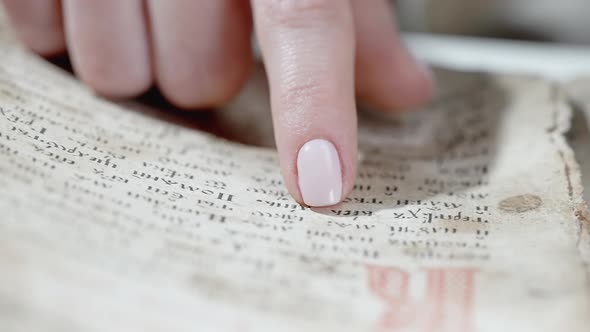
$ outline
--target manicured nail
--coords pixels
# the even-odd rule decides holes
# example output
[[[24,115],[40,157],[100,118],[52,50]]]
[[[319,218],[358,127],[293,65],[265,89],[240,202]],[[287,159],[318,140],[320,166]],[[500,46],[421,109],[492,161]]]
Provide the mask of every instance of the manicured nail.
[[[342,193],[342,177],[340,161],[337,150],[331,142],[323,139],[316,139],[310,141],[303,145],[298,154],[297,163],[299,187],[304,203],[310,206],[316,207],[329,206],[334,205],[340,202]]]

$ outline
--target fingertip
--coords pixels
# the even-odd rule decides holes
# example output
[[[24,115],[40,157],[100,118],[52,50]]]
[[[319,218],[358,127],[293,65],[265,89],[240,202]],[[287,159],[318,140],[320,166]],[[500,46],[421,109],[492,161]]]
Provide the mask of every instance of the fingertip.
[[[174,105],[183,109],[209,108],[223,105],[235,97],[245,84],[253,67],[251,48],[251,35],[252,25],[249,3],[243,1],[223,0],[165,1],[149,0],[147,4],[152,30],[155,79],[163,95]]]
[[[430,101],[435,94],[436,88],[435,77],[433,72],[427,64],[421,61],[416,59],[409,55],[408,63],[411,63],[406,70],[399,70],[398,75],[391,73],[395,80],[392,84],[392,88],[396,91],[394,98],[389,98],[389,107],[383,110],[395,110],[400,111],[411,110],[424,105]],[[384,96],[393,96],[390,92]]]
[[[311,207],[324,207],[337,205],[346,199],[353,189],[356,180],[358,159],[357,154],[357,137],[356,132],[349,129],[350,125],[347,119],[341,128],[336,122],[330,125],[316,126],[309,132],[302,136],[294,135],[285,135],[284,128],[279,128],[280,132],[277,141],[281,171],[286,187],[293,198],[300,204]],[[356,128],[356,120],[351,127]]]
[[[65,52],[66,47],[62,19],[60,2],[56,0],[46,0],[42,1],[28,0],[3,0],[2,2],[17,35],[26,47],[32,51],[42,56],[48,57],[57,55]]]
[[[31,36],[35,33],[19,33],[19,36],[27,48],[33,52],[43,57],[51,57],[59,55],[65,53],[66,49],[65,40],[62,33],[57,33],[54,35],[49,35],[44,38],[38,38],[35,36]]]
[[[113,98],[124,98],[136,96],[146,91],[151,86],[153,78],[149,45],[147,24],[145,20],[143,4],[141,0],[118,1],[114,0],[93,1],[89,0],[63,0],[65,35],[74,70],[81,80],[99,94]]]
[[[209,69],[205,75],[200,79],[196,77],[187,77],[183,74],[175,75],[172,73],[160,72],[158,76],[158,86],[165,97],[174,105],[182,109],[190,110],[215,107],[221,106],[229,102],[238,95],[246,83],[253,69],[253,62],[249,53],[245,53],[244,56],[239,58],[239,61],[227,59],[227,66],[208,66]],[[208,59],[202,59],[205,63]]]
[[[86,68],[81,68],[76,71],[81,80],[97,94],[106,97],[116,99],[122,99],[135,97],[144,93],[150,89],[152,82],[151,73],[147,70],[134,73],[126,72],[125,75],[109,76],[102,75],[92,69]]]
[[[311,140],[305,143],[298,152],[297,159],[298,186],[302,201],[305,205],[315,207],[323,207],[336,205],[341,202],[343,198],[347,193],[343,185],[345,181],[343,162],[336,146],[328,140],[320,138]]]
[[[394,23],[394,19],[391,14],[390,3],[385,0],[369,0],[362,2],[354,0],[357,43],[356,84],[358,96],[368,105],[384,111],[393,111],[410,110],[422,105],[430,100],[434,94],[434,84],[433,75],[426,65],[415,59],[403,44]]]
[[[316,137],[303,142],[298,149],[294,149],[293,152],[283,150],[280,154],[282,174],[289,192],[298,203],[310,207],[326,207],[338,205],[347,198],[353,189],[355,183],[357,171],[357,147],[355,143],[338,135],[328,136],[317,135]],[[353,140],[356,142],[356,135]]]
[[[368,105],[379,110],[389,112],[407,111],[415,109],[429,102],[435,94],[436,90],[436,85],[435,76],[428,65],[416,59],[405,50],[391,50],[380,63],[382,67],[379,74],[370,73],[369,71],[359,73],[359,79],[357,83],[357,92],[361,100]]]

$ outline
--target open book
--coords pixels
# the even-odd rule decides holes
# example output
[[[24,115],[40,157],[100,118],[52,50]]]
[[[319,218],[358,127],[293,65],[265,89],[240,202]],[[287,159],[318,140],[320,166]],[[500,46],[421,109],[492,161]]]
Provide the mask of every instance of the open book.
[[[332,208],[308,209],[293,202],[281,182],[276,154],[272,147],[244,145],[198,130],[198,126],[218,125],[237,137],[246,130],[248,144],[268,136],[269,128],[257,122],[268,118],[263,82],[254,80],[234,105],[200,121],[171,119],[165,112],[134,103],[117,104],[96,97],[70,75],[23,50],[5,27],[0,30],[0,331],[422,331],[426,332],[517,331],[588,331],[590,327],[590,222],[582,196],[583,186],[576,158],[565,138],[573,113],[563,88],[540,79],[440,71],[441,92],[433,104],[421,111],[391,118],[365,113],[361,114],[359,175],[355,190],[345,202]]]

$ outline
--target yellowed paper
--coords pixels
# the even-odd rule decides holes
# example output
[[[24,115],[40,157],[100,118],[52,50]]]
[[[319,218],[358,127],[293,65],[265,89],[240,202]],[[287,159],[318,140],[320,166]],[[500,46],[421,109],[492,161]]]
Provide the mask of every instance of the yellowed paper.
[[[568,83],[564,87],[568,95],[568,99],[571,107],[574,112],[572,120],[572,126],[567,136],[570,144],[575,153],[576,160],[580,166],[582,178],[582,184],[585,189],[584,194],[584,198],[586,202],[590,201],[590,79],[585,78],[581,78]],[[585,253],[583,255],[587,270],[590,271],[590,212],[586,209],[579,213],[580,219],[584,221],[580,239],[581,248]]]

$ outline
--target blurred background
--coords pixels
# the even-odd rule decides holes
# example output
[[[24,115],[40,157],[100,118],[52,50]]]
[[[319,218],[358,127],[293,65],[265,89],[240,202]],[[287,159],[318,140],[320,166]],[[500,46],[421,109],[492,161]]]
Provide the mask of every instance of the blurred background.
[[[571,44],[590,44],[590,0],[395,0],[399,23],[404,31],[440,33],[502,38],[566,43]]]
[[[586,201],[590,202],[590,102],[590,0],[395,0],[398,22],[404,32],[418,32],[406,40],[417,55],[431,63],[463,70],[478,70],[539,75],[567,83],[563,86],[574,108],[573,125],[567,136],[582,170]],[[456,38],[440,37],[445,36],[464,36],[477,38]],[[490,37],[495,39],[478,38],[476,37]]]

